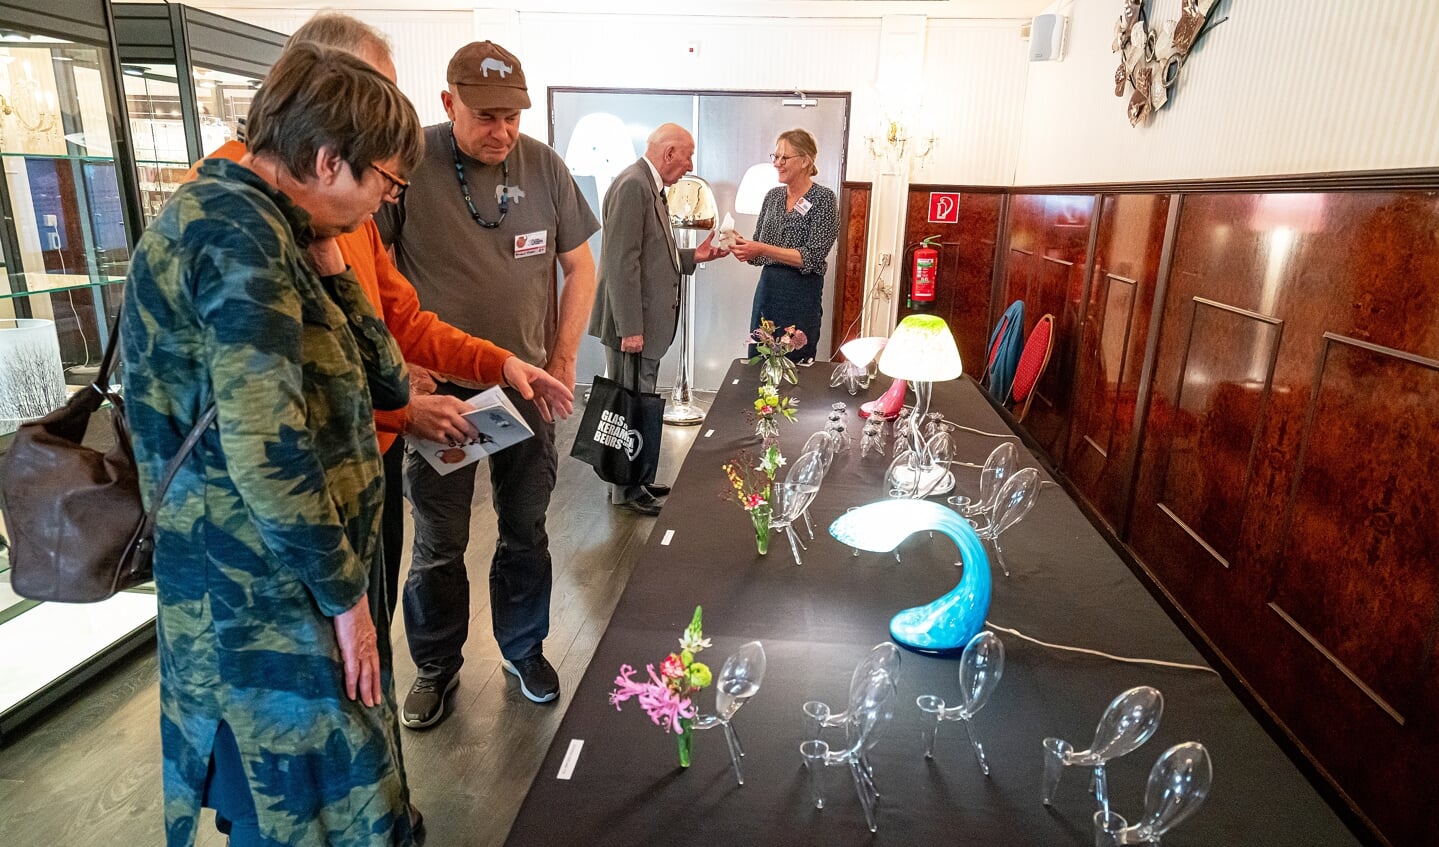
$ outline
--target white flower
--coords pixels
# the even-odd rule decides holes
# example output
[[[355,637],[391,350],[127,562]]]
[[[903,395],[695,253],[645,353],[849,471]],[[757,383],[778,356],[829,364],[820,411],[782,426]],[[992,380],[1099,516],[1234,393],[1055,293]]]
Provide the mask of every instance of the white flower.
[[[693,653],[697,653],[711,646],[711,640],[707,638],[699,638],[688,630],[678,639],[682,650],[687,650]]]

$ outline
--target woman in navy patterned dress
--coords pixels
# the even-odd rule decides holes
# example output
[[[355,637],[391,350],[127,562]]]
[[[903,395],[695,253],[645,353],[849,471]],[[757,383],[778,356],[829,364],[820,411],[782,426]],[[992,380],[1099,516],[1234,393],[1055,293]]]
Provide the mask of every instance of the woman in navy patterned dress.
[[[813,182],[817,146],[813,136],[801,128],[781,133],[771,157],[782,185],[771,190],[765,197],[752,241],[739,238],[732,251],[737,258],[763,268],[753,302],[750,329],[758,328],[762,319],[771,320],[781,329],[792,325],[806,333],[807,344],[788,355],[796,363],[814,360],[821,330],[823,286],[828,254],[838,236],[837,200],[833,191]]]

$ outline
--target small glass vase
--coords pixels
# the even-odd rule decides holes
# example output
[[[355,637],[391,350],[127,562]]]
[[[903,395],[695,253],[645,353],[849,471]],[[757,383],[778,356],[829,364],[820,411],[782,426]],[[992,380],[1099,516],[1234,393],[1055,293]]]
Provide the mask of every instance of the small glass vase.
[[[693,738],[693,720],[689,718],[680,718],[681,731],[676,735],[680,768],[688,768],[691,764],[691,758]]]
[[[759,555],[767,555],[771,531],[771,508],[767,505],[750,510],[750,516],[754,526],[756,546]]]

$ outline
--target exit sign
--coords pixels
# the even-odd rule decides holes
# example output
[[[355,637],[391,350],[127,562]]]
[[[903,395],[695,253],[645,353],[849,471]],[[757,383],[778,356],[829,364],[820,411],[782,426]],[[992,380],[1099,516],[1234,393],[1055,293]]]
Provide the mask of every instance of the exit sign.
[[[929,197],[928,223],[941,223],[958,224],[960,193],[956,192],[930,192]]]

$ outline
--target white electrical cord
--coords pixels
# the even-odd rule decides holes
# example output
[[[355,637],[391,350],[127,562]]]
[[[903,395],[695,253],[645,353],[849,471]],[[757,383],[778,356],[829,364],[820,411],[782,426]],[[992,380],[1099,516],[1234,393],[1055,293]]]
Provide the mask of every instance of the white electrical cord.
[[[1000,626],[990,621],[986,621],[986,626],[990,629],[1002,632],[1047,648],[1097,656],[1124,663],[1151,665],[1184,670],[1191,670],[1212,673],[1218,676],[1218,671],[1206,666],[1169,662],[1161,660],[1117,656],[1097,650],[1055,644],[1043,641],[1013,629]]]

